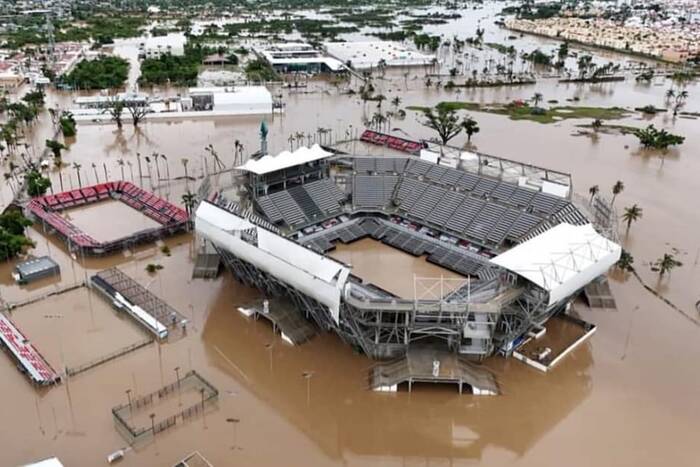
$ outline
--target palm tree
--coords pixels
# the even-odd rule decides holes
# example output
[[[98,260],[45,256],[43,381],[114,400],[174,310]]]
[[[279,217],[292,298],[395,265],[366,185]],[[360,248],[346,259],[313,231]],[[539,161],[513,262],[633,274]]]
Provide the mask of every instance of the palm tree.
[[[187,167],[189,161],[187,158],[183,158],[182,157],[181,162],[184,168],[185,176],[186,181],[190,180],[189,179]]]
[[[632,222],[636,221],[642,218],[642,208],[637,205],[636,203],[631,206],[624,209],[624,213],[622,217],[627,224],[627,232],[629,231]]]
[[[462,121],[462,125],[467,136],[467,142],[470,143],[472,135],[478,133],[480,129],[477,123],[472,117],[468,116]]]
[[[185,194],[182,195],[182,202],[188,215],[191,216],[194,208],[196,204],[196,195],[192,193],[188,190]]]
[[[295,140],[295,138],[293,134],[290,134],[289,138],[288,136],[288,141],[290,145],[290,151],[293,150],[293,144]]]
[[[117,162],[120,168],[121,176],[121,180],[123,180],[125,179],[124,170],[124,160],[120,158],[120,159],[117,160]]]
[[[401,97],[397,96],[391,100],[392,105],[396,108],[398,108],[401,103],[402,100]]]
[[[625,272],[630,272],[634,270],[633,264],[634,260],[633,256],[626,250],[622,249],[620,257],[616,264],[616,267]]]
[[[589,204],[592,204],[594,197],[599,193],[600,189],[598,185],[594,185],[589,188],[589,194],[591,195],[590,199]]]
[[[152,157],[153,157],[156,169],[158,183],[161,179],[159,167],[158,158],[159,160],[159,155],[157,152],[153,152]]]
[[[659,273],[659,279],[661,279],[666,273],[670,273],[672,269],[677,267],[682,266],[682,262],[678,261],[672,254],[666,253],[663,257],[659,259],[652,264],[651,270]]]
[[[543,95],[542,94],[538,92],[539,93],[535,93],[532,98],[533,104],[534,107],[538,107],[539,101],[540,103],[543,99]]]
[[[622,181],[618,180],[613,186],[612,190],[613,196],[611,203],[611,207],[613,205],[618,194],[619,195],[623,190],[624,192],[624,184]]]
[[[675,97],[675,91],[671,88],[670,88],[666,91],[665,95],[666,99],[666,103],[667,107],[669,105],[671,100]]]
[[[591,128],[597,133],[599,129],[603,126],[603,121],[600,119],[594,119],[592,123],[591,124]]]
[[[97,170],[96,165],[97,164],[93,163],[91,165],[93,169],[96,179],[96,183],[99,183],[99,178]]]
[[[163,160],[165,164],[166,172],[166,176],[168,181],[170,181],[169,167],[168,160],[165,154],[160,154],[160,156]]]
[[[77,176],[79,188],[82,188],[81,181],[80,170],[82,166],[79,163],[75,162],[73,164],[73,168],[75,169]]]

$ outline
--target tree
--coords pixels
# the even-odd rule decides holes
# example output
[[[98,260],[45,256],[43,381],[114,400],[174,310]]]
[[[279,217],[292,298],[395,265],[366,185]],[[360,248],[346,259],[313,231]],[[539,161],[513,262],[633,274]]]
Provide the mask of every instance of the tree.
[[[71,137],[75,136],[77,131],[76,126],[76,122],[72,113],[67,111],[63,111],[61,115],[59,121],[62,133],[64,137]]]
[[[637,205],[638,204],[634,204],[630,207],[626,207],[623,214],[622,219],[626,222],[627,226],[626,230],[629,231],[632,222],[634,222],[642,218],[642,208]]]
[[[589,188],[590,199],[589,204],[592,204],[594,197],[599,193],[600,189],[598,185],[594,185]]]
[[[599,129],[603,126],[603,121],[600,119],[594,119],[592,123],[591,124],[591,128],[597,133]]]
[[[613,197],[611,203],[611,207],[614,203],[616,198],[624,189],[624,183],[619,180],[613,185],[612,189]]]
[[[535,93],[532,98],[533,103],[533,107],[538,107],[539,101],[540,103],[543,99],[543,95],[540,93]]]
[[[11,209],[0,215],[0,260],[6,260],[16,256],[26,247],[35,245],[30,239],[25,236],[25,228],[32,224],[30,220],[26,219],[22,214],[20,210]]]
[[[401,97],[397,96],[391,100],[392,105],[396,108],[397,108],[397,110],[400,105],[402,100]]]
[[[123,100],[117,96],[110,99],[110,106],[106,109],[109,114],[111,118],[117,125],[118,129],[122,129],[123,123],[122,118],[125,105]]]
[[[140,121],[150,112],[150,108],[146,105],[139,105],[139,103],[135,101],[129,101],[124,104],[131,116],[134,127],[137,127]]]
[[[191,216],[193,210],[196,205],[197,201],[196,195],[192,193],[188,190],[185,194],[182,195],[182,202],[188,215]]]
[[[634,264],[634,259],[632,255],[628,251],[623,249],[621,253],[620,257],[616,264],[616,267],[625,272],[632,272],[634,269],[633,262]]]
[[[661,279],[666,273],[670,273],[674,268],[682,266],[682,262],[676,260],[672,254],[665,253],[662,258],[655,261],[652,265],[651,270],[659,273],[659,279]]]
[[[51,181],[47,178],[42,176],[37,170],[30,170],[25,176],[27,183],[27,192],[30,196],[34,197],[44,195],[51,185]]]
[[[438,135],[443,145],[445,144],[458,135],[465,128],[460,122],[455,110],[450,109],[440,106],[438,106],[435,113],[432,109],[427,109],[423,111],[425,119],[424,121],[420,122],[422,125],[434,130]]]
[[[79,188],[81,188],[82,187],[80,171],[81,167],[82,167],[80,163],[74,162],[73,164],[73,168],[75,169],[77,176]]]
[[[479,133],[480,129],[477,122],[471,117],[469,116],[463,120],[462,125],[467,136],[467,142],[470,143],[472,135]]]
[[[658,130],[653,124],[645,128],[634,129],[633,134],[637,137],[644,148],[650,148],[664,150],[670,146],[682,144],[686,138],[679,135],[672,134],[664,129]]]
[[[55,159],[61,159],[61,152],[63,149],[67,149],[67,147],[61,143],[55,140],[47,139],[45,143],[47,148],[51,151]]]

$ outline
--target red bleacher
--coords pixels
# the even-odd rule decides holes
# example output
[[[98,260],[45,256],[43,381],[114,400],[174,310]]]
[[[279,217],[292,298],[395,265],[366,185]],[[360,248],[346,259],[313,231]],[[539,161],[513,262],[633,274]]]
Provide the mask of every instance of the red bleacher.
[[[177,206],[129,182],[123,181],[105,183],[61,193],[34,198],[28,204],[28,209],[35,217],[53,228],[69,242],[78,246],[88,248],[97,248],[105,246],[82,231],[59,214],[60,210],[87,204],[111,197],[121,201],[151,218],[169,230],[183,226],[189,220],[185,211]]]
[[[0,338],[5,346],[22,366],[27,375],[36,383],[42,385],[54,384],[60,380],[60,376],[21,332],[8,318],[0,313]]]
[[[386,146],[399,151],[414,154],[424,147],[422,143],[402,138],[373,131],[368,129],[363,132],[360,139],[362,141],[381,146]]]

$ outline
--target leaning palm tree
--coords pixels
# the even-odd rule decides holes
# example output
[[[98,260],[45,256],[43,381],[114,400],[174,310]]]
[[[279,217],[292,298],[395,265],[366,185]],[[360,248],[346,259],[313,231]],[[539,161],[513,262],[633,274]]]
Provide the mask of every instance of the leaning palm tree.
[[[670,273],[672,269],[677,267],[682,266],[682,262],[676,260],[673,254],[665,253],[662,258],[655,261],[652,265],[651,270],[659,273],[659,279],[661,279],[666,273]]]
[[[614,203],[616,198],[624,189],[624,184],[622,181],[618,180],[613,186],[612,190],[613,196],[611,203],[611,207]]]
[[[600,189],[598,185],[593,185],[588,190],[591,197],[590,198],[589,204],[592,204],[593,200],[598,193],[599,193]]]
[[[642,218],[643,212],[642,214],[643,209],[636,204],[633,205],[624,209],[624,213],[622,217],[624,222],[625,221],[627,225],[626,229],[628,233],[631,226],[631,223],[636,221]]]
[[[192,193],[188,190],[185,194],[182,195],[182,202],[188,215],[191,216],[193,210],[196,204],[196,195]]]
[[[666,91],[665,95],[666,99],[666,105],[669,105],[671,100],[676,96],[675,91],[671,88],[670,88]]]

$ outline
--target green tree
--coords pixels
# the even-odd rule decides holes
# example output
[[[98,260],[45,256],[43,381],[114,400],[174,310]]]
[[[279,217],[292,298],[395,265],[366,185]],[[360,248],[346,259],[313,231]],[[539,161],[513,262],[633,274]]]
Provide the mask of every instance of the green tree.
[[[460,122],[459,118],[455,110],[447,108],[439,105],[435,110],[431,109],[427,109],[423,111],[424,120],[420,123],[424,126],[433,130],[437,133],[443,145],[461,133],[464,128],[463,122]]]
[[[64,144],[52,139],[47,139],[45,143],[47,148],[51,151],[55,159],[61,159],[61,151],[68,148]]]
[[[182,202],[188,215],[191,216],[194,208],[196,206],[197,200],[196,195],[188,191],[182,195]]]
[[[643,212],[642,208],[637,205],[638,204],[634,204],[630,207],[626,207],[622,216],[623,220],[627,225],[626,230],[629,231],[632,223],[642,218]]]
[[[468,116],[462,121],[462,125],[467,136],[467,142],[470,143],[471,137],[475,134],[479,133],[480,129],[477,122],[473,118]]]
[[[613,185],[612,189],[613,197],[611,201],[611,205],[614,205],[615,200],[618,195],[623,192],[625,187],[623,182],[619,180]]]
[[[34,197],[44,195],[51,185],[51,181],[36,170],[30,170],[25,176],[27,183],[27,192],[30,196]]]
[[[634,264],[634,259],[632,255],[628,251],[623,249],[620,257],[616,264],[616,267],[623,271],[628,272],[632,272],[634,269],[633,262]]]
[[[666,253],[663,257],[655,261],[652,265],[651,270],[659,273],[659,280],[666,274],[670,272],[677,267],[682,266],[682,262],[676,260],[672,254]]]
[[[543,100],[543,96],[542,94],[538,92],[539,93],[535,93],[532,98],[533,103],[533,107],[538,107],[538,104]]]

